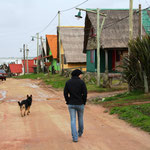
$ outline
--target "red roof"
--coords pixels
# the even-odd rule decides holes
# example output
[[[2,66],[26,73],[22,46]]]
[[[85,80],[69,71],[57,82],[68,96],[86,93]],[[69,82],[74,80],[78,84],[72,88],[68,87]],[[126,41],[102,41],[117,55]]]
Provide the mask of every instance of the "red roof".
[[[57,58],[57,35],[46,35],[46,38],[48,42],[49,47],[51,51],[53,58]]]
[[[12,74],[13,73],[22,73],[22,64],[9,64],[9,66]]]
[[[34,60],[28,60],[29,73],[34,73],[34,69],[33,68],[37,66],[35,65],[34,64]],[[25,60],[25,72],[27,72],[27,60]],[[24,60],[22,60],[22,64],[24,65]]]

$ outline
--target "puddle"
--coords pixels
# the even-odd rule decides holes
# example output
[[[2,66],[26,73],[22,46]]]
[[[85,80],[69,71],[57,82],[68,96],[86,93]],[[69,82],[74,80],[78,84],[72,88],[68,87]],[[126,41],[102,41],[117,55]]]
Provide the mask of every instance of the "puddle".
[[[18,100],[7,100],[4,102],[18,102]]]
[[[6,91],[0,91],[0,93],[2,96],[2,98],[0,98],[0,101],[6,98]]]
[[[24,84],[21,86],[24,86],[34,88],[38,88],[40,87],[34,84]]]
[[[47,100],[39,99],[37,99],[35,100],[32,101],[45,101]]]
[[[47,99],[48,98],[52,98],[56,96],[54,93],[50,94],[47,94],[43,92],[39,91],[36,93],[38,94],[40,98]]]
[[[28,83],[29,87],[35,88],[39,88],[40,87],[34,84],[29,84]]]

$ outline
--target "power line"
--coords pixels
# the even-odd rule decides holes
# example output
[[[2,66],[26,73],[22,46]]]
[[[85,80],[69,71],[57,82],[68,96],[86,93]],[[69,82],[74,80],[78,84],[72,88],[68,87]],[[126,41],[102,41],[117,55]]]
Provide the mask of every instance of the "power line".
[[[112,23],[105,25],[106,26],[102,29],[106,29],[124,20],[125,19],[126,19],[130,16],[128,15]],[[134,11],[133,15],[135,15],[136,14],[140,12],[138,11]],[[142,11],[146,10],[150,8],[150,6],[144,9],[142,9]]]
[[[54,16],[54,17],[48,24],[44,29],[39,32],[40,33],[47,29],[55,19],[57,17],[58,13]],[[65,12],[75,8],[87,2],[88,0],[85,1],[71,8],[65,10],[59,11],[61,12]]]
[[[57,17],[58,13],[54,16],[54,17],[48,24],[44,29],[39,32],[40,33],[47,29],[55,19]]]
[[[128,15],[124,17],[120,19],[118,19],[117,21],[104,25],[106,26],[102,29],[106,29],[124,20],[125,19],[126,19],[130,16]],[[73,37],[82,36],[84,35],[73,35],[71,36]],[[140,12],[136,10],[134,11],[134,15]],[[150,6],[144,9],[142,9],[142,11],[146,10],[150,8]],[[72,35],[67,34],[60,33],[63,35],[68,36],[66,35],[70,36]],[[92,28],[87,28],[83,30],[88,30]],[[88,34],[87,33],[87,35],[88,35]]]
[[[88,0],[85,1],[71,8],[64,10],[59,11],[61,12],[65,12],[73,9],[80,6],[81,5],[87,2]]]

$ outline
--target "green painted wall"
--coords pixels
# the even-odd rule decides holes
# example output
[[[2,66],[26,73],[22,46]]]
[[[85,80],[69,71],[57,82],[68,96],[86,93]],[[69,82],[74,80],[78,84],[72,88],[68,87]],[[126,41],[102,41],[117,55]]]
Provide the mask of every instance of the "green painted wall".
[[[51,58],[50,56],[49,60],[51,63],[50,67],[49,68],[50,71],[52,71],[52,66],[54,66],[54,68],[57,72],[58,70],[59,72],[60,68],[57,64],[57,59],[53,59],[53,58],[51,50],[49,50],[49,55],[51,55]]]
[[[57,61],[58,60],[55,59],[51,60],[51,65],[49,69],[50,69],[51,72],[52,70],[52,66],[54,66],[54,69],[57,71],[59,71],[59,66],[57,66]]]
[[[87,50],[87,54],[86,52],[87,56],[86,54],[87,58],[87,72],[95,72],[96,70],[95,71],[96,67],[96,62],[95,64],[96,60],[94,63],[91,63],[90,58],[91,60],[90,56],[91,58],[90,54],[90,50]],[[95,57],[95,59],[96,59],[96,58]]]
[[[86,54],[87,58],[87,72],[96,72],[97,68],[97,52],[95,49],[94,58],[95,58],[94,63],[91,63],[91,52],[90,51],[92,50],[87,50],[87,56]],[[101,50],[100,66],[100,72],[103,73],[105,72],[105,54],[104,50]],[[108,51],[108,68],[109,72],[112,72],[112,51]]]

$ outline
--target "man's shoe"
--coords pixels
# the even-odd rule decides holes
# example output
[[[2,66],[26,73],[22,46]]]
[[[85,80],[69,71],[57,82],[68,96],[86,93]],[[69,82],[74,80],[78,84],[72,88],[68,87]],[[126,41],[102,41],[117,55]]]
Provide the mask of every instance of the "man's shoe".
[[[79,134],[78,137],[82,137],[82,134]]]

